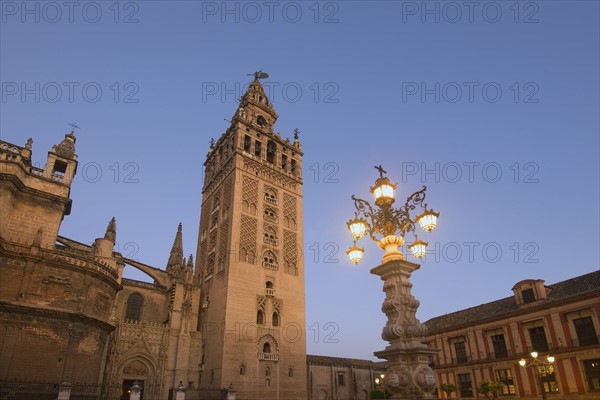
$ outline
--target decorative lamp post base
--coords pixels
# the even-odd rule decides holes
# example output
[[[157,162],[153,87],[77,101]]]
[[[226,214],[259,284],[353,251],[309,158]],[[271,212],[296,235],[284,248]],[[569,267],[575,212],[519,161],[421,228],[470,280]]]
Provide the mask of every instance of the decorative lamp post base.
[[[437,385],[436,375],[429,365],[431,357],[440,350],[429,348],[422,340],[428,331],[415,316],[420,302],[412,296],[411,291],[412,285],[409,280],[411,273],[418,269],[421,265],[404,260],[394,259],[370,270],[371,274],[379,275],[384,282],[383,290],[386,296],[381,309],[389,319],[382,332],[382,338],[390,343],[385,350],[374,352],[375,356],[388,360],[388,366],[383,385],[392,393],[391,399],[419,400],[424,399],[435,399],[433,392]]]

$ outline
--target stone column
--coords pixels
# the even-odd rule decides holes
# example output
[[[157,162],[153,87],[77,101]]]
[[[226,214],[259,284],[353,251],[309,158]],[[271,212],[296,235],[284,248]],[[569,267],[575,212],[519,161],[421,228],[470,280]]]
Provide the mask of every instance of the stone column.
[[[411,291],[412,285],[409,279],[412,273],[418,269],[421,265],[398,258],[387,260],[381,265],[372,269],[371,273],[380,276],[384,282],[383,289],[386,295],[382,308],[388,319],[382,333],[382,338],[390,343],[385,349],[374,353],[377,357],[388,360],[388,367],[384,380],[384,385],[392,394],[392,399],[415,400],[434,399],[433,391],[437,385],[437,379],[435,374],[429,366],[429,357],[434,355],[440,350],[428,348],[422,341],[427,332],[426,328],[415,316],[420,302],[412,296]]]

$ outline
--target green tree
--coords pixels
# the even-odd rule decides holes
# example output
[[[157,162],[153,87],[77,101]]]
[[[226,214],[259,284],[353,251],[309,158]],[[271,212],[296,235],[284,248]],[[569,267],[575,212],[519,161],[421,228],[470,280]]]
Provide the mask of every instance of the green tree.
[[[478,393],[485,395],[487,399],[492,400],[497,399],[497,390],[501,390],[504,384],[500,382],[496,383],[489,380],[482,380],[479,385],[477,389]]]
[[[439,390],[440,390],[446,393],[446,397],[450,397],[450,394],[453,392],[457,392],[458,388],[455,386],[456,385],[443,383],[439,385]]]

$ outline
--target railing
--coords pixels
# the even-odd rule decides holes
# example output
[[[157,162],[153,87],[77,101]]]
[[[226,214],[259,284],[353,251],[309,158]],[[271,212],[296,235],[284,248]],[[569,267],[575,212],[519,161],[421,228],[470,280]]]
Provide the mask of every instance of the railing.
[[[279,244],[278,243],[277,239],[272,238],[265,236],[264,238],[264,242],[270,244],[275,245]]]
[[[33,166],[30,168],[30,172],[34,175],[40,176],[44,176],[43,175],[44,170],[40,168],[34,167]]]
[[[600,336],[591,336],[587,337],[577,338],[571,340],[571,343],[572,347],[584,347],[589,346],[596,345],[600,343]]]
[[[276,223],[277,221],[277,217],[275,216],[273,216],[269,214],[264,214],[264,219],[269,221],[274,222]]]
[[[278,202],[276,198],[268,197],[270,196],[265,196],[264,198],[266,202],[270,203],[277,206]]]
[[[268,353],[258,352],[258,360],[271,361],[278,361],[279,357],[279,355],[274,353]]]
[[[265,291],[265,295],[268,296],[273,297],[275,292],[275,289],[271,288],[266,288]]]
[[[265,268],[277,271],[278,269],[278,268],[277,264],[268,262],[267,261],[263,261],[263,264],[262,264]]]
[[[64,180],[64,176],[59,174],[53,173],[52,176],[52,181],[59,182],[63,182]]]

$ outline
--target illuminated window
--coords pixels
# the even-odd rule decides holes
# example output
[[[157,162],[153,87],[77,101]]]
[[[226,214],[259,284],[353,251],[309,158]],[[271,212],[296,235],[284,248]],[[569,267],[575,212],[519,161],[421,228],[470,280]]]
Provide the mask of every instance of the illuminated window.
[[[583,365],[585,373],[586,380],[590,391],[600,391],[600,359],[593,359],[589,360],[584,360]]]
[[[512,375],[511,369],[501,369],[496,371],[496,375],[497,381],[503,383],[504,386],[500,389],[503,396],[516,396],[516,391]]]

